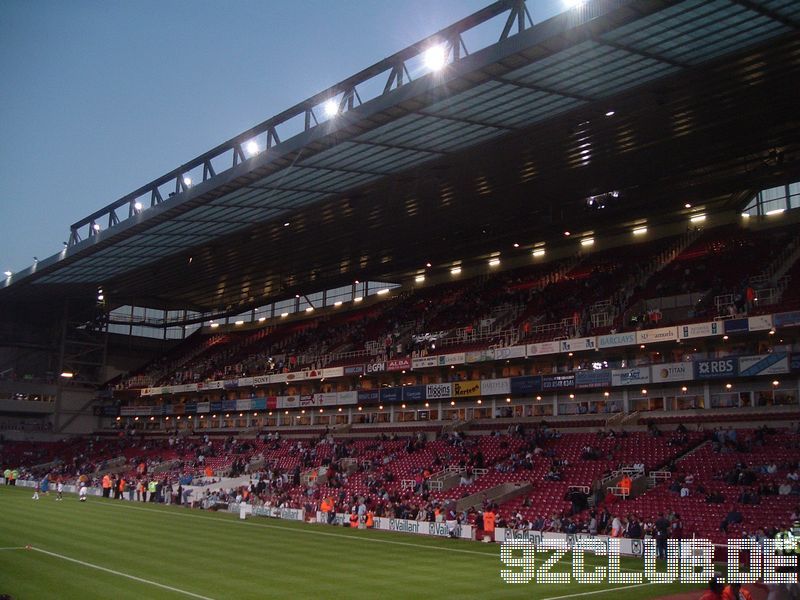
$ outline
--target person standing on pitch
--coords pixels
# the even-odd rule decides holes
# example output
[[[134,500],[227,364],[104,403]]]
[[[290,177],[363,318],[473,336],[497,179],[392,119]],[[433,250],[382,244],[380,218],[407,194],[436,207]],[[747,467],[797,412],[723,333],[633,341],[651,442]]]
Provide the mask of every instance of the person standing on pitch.
[[[64,486],[63,481],[59,478],[56,488],[57,490],[57,494],[56,501],[60,501],[63,500],[63,492]]]

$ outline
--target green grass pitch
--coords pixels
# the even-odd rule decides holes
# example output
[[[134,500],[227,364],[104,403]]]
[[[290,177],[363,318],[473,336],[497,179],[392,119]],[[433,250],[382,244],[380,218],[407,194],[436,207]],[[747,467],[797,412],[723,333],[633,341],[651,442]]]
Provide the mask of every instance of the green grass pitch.
[[[235,515],[148,504],[122,502],[93,497],[83,504],[70,494],[57,503],[53,494],[33,502],[30,489],[2,487],[0,491],[0,594],[9,594],[16,599],[102,599],[201,598],[212,599],[315,598],[334,599],[389,598],[514,598],[541,599],[558,598],[635,599],[652,598],[693,589],[684,585],[601,586],[579,585],[506,584],[501,578],[500,547],[495,545],[386,532],[349,529],[260,518],[242,521]],[[623,559],[623,568],[641,568],[641,562]]]

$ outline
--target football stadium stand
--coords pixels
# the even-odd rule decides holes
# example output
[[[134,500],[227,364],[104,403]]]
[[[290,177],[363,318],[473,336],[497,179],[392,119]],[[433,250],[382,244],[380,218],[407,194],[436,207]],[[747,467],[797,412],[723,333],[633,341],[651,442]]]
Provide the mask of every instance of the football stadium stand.
[[[800,526],[800,125],[796,112],[800,95],[800,13],[797,3],[774,0],[592,0],[541,24],[531,25],[522,0],[502,0],[172,171],[73,225],[65,251],[0,283],[0,473],[5,483],[33,487],[44,480],[119,498],[332,524],[417,531],[410,522],[431,523],[431,535],[498,541],[547,533],[607,535],[625,540],[703,538],[723,547],[729,538],[771,539]],[[461,34],[502,14],[506,25],[496,44],[466,54]],[[411,79],[405,64],[434,42],[447,44],[447,66]],[[361,100],[360,85],[383,73],[385,93]],[[282,138],[285,119],[304,116],[303,131]],[[242,144],[257,137],[268,151],[246,158]],[[319,107],[333,98],[339,109],[325,120]],[[626,553],[642,556],[642,545],[627,543]]]

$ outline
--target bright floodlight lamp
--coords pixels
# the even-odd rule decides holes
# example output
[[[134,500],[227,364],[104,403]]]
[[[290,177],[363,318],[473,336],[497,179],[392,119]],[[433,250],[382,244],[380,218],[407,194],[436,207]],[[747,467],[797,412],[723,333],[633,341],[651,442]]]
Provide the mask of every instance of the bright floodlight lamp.
[[[330,99],[324,103],[324,110],[325,114],[328,118],[332,118],[336,117],[339,113],[339,105],[335,99]]]
[[[141,211],[143,208],[143,206],[141,202],[135,202],[134,207],[135,210],[137,211]]]
[[[96,223],[92,226],[95,231],[100,231],[101,227],[99,224]]]
[[[5,272],[4,270],[4,274],[6,277],[10,277],[14,274],[9,270],[6,270]]]
[[[191,177],[186,176],[183,178],[183,182],[185,186],[189,187],[192,185],[192,181]]]
[[[250,140],[246,145],[246,150],[249,155],[253,156],[259,153],[260,149],[258,143],[254,140]]]
[[[425,65],[432,71],[439,71],[447,65],[447,51],[444,45],[439,44],[431,47],[426,50],[423,56]]]
[[[564,6],[568,9],[575,8],[579,8],[586,3],[586,0],[563,0],[564,4]]]

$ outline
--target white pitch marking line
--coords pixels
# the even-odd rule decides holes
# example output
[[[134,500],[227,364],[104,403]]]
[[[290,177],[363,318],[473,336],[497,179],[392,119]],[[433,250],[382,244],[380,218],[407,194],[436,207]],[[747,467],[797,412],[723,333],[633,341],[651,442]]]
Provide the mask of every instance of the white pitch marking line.
[[[36,547],[30,547],[31,550],[91,568],[147,584],[202,600],[214,600],[208,597],[146,579],[124,573],[111,569],[76,559],[60,554],[52,552]]]
[[[545,598],[541,600],[558,600],[600,594],[608,593],[620,590],[626,590],[645,586],[656,585],[650,581],[646,583],[634,584],[618,587],[576,593]]]
[[[25,547],[21,547],[0,547],[0,551],[4,551],[21,550],[25,549]]]

